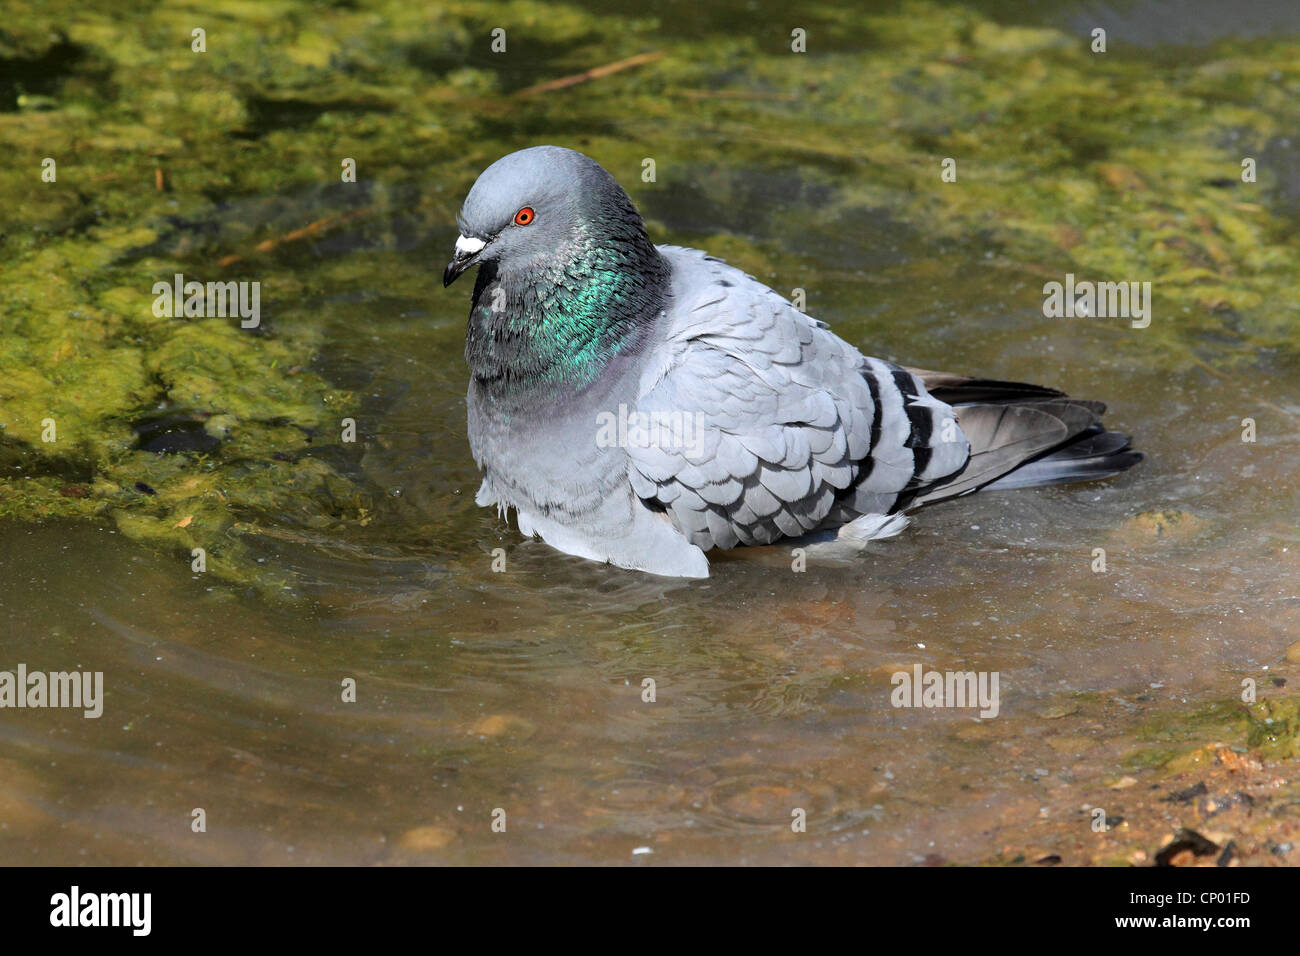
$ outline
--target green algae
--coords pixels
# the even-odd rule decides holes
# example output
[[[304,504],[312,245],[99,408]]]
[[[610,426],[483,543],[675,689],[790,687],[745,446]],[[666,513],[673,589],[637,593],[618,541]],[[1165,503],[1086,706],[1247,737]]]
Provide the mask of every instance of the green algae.
[[[1244,752],[1248,750],[1265,760],[1276,761],[1300,758],[1300,698],[1292,697],[1268,697],[1251,704],[1230,700],[1215,701],[1188,712],[1175,712],[1150,719],[1138,727],[1133,736],[1144,744],[1126,758],[1125,765],[1138,768],[1162,768],[1176,773],[1194,769],[1214,760],[1215,746],[1224,746]]]
[[[1147,330],[1114,329],[1126,360],[1171,370],[1250,363],[1265,348],[1293,352],[1300,309],[1300,237],[1276,199],[1276,174],[1261,159],[1258,185],[1240,181],[1241,162],[1300,127],[1300,58],[1290,40],[1227,41],[1174,63],[1089,51],[1086,38],[1048,29],[1001,26],[965,7],[910,2],[884,14],[817,6],[800,17],[810,36],[807,54],[790,52],[788,29],[680,31],[628,3],[624,13],[565,4],[454,2],[429,9],[392,0],[339,4],[233,2],[213,11],[190,3],[86,5],[53,0],[4,19],[0,61],[23,80],[0,85],[0,235],[0,518],[97,517],[188,560],[192,548],[208,549],[212,573],[274,592],[287,582],[257,562],[247,542],[271,529],[315,528],[346,536],[372,517],[376,493],[339,439],[341,419],[357,414],[358,397],[321,367],[325,333],[312,321],[311,297],[383,283],[417,302],[436,291],[436,275],[362,254],[305,262],[285,235],[339,211],[329,204],[277,212],[282,199],[338,184],[341,158],[355,157],[365,190],[348,215],[386,248],[397,207],[430,232],[449,229],[458,200],[482,167],[514,147],[550,140],[583,149],[612,170],[646,211],[657,237],[700,244],[763,277],[793,254],[777,236],[807,229],[830,233],[876,209],[926,243],[952,239],[982,246],[1031,275],[1153,282],[1156,316]],[[150,288],[178,271],[201,281],[261,280],[268,321],[253,331],[228,318],[161,318],[152,314]],[[689,236],[655,220],[659,196],[697,183],[736,220]],[[205,433],[216,446],[164,454],[140,447],[139,423],[163,412]],[[652,50],[665,54],[656,62],[542,95],[519,95],[527,86]],[[790,169],[814,201],[793,224],[752,183]],[[493,28],[507,29],[507,53],[490,52]],[[957,160],[957,182],[940,180],[941,160]],[[45,157],[57,159],[57,182],[40,180]],[[643,159],[656,160],[658,182],[640,180]],[[191,50],[193,29],[206,30],[206,53]],[[58,440],[42,440],[51,419]]]
[[[1249,725],[1247,743],[1267,759],[1293,759],[1300,756],[1300,700],[1293,698],[1263,700],[1252,706],[1248,712]]]

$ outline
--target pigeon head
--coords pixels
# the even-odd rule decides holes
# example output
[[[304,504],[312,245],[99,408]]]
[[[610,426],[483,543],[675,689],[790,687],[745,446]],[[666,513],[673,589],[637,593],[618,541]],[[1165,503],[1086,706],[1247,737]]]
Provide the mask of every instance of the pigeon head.
[[[544,145],[515,152],[496,161],[481,174],[470,191],[457,218],[460,232],[453,257],[444,274],[444,286],[450,285],[462,273],[479,262],[508,260],[515,263],[537,260],[568,241],[585,217],[578,206],[592,183],[623,192],[600,166],[578,152]]]
[[[447,286],[471,267],[479,266],[467,337],[466,356],[478,380],[518,383],[544,378],[591,378],[661,309],[669,267],[648,237],[639,213],[617,181],[597,163],[577,151],[541,145],[509,154],[487,168],[473,185],[458,216],[460,234],[442,280]]]
[[[633,204],[616,180],[596,162],[576,151],[554,146],[539,146],[514,152],[496,161],[481,174],[470,191],[457,218],[460,231],[453,256],[444,273],[445,287],[475,264],[492,261],[515,267],[544,269],[552,260],[564,258],[566,252],[583,251],[604,238],[612,243],[634,241],[638,233],[648,247],[644,225]]]

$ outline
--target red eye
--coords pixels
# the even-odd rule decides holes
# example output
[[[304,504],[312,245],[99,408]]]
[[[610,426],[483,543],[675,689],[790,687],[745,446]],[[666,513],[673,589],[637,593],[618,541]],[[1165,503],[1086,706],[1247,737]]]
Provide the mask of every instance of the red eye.
[[[535,216],[534,210],[531,207],[525,206],[518,211],[514,218],[515,225],[525,226],[530,224],[534,220]]]

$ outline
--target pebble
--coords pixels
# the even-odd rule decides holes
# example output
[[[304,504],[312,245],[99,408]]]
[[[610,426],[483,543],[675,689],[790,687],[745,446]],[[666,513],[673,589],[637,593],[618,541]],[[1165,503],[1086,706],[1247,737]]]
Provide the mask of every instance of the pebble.
[[[428,852],[442,849],[449,845],[456,837],[455,832],[439,826],[429,825],[417,827],[408,831],[399,838],[398,845],[401,849],[418,852]]]
[[[494,714],[477,721],[470,729],[471,733],[491,738],[507,737],[517,741],[526,740],[535,733],[536,727],[533,723],[525,718],[511,714]]]

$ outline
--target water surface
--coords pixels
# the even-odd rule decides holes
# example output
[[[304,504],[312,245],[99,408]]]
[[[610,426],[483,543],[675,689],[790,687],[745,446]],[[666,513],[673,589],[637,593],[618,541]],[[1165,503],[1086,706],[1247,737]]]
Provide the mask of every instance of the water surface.
[[[240,274],[263,281],[266,341],[292,342],[322,391],[292,397],[321,413],[308,424],[238,413],[231,439],[56,459],[12,435],[2,447],[10,500],[41,487],[0,522],[0,668],[103,670],[107,696],[102,719],[61,711],[5,711],[0,722],[0,858],[10,863],[924,863],[1002,860],[1143,861],[1175,826],[1205,823],[1134,795],[1178,788],[1160,754],[1219,740],[1195,715],[1239,694],[1245,677],[1278,696],[1300,673],[1282,658],[1300,630],[1299,360],[1290,331],[1297,303],[1257,294],[1295,251],[1297,158],[1292,141],[1266,131],[1238,131],[1270,157],[1266,183],[1223,199],[1264,209],[1275,245],[1258,251],[1236,232],[1205,239],[1206,263],[1226,275],[1220,306],[1169,290],[1147,331],[1115,319],[1046,319],[1042,283],[1094,264],[1093,279],[1152,279],[1145,232],[1121,274],[1095,273],[1107,251],[1081,235],[1041,249],[999,223],[1007,206],[956,206],[950,229],[915,192],[883,170],[913,160],[870,115],[826,114],[882,151],[864,160],[782,134],[781,122],[823,107],[780,99],[762,76],[727,77],[721,52],[708,75],[653,80],[672,89],[758,95],[750,117],[727,105],[673,118],[662,139],[634,80],[622,97],[576,88],[534,120],[518,104],[469,119],[454,106],[366,106],[364,90],[246,113],[245,140],[302,150],[284,161],[329,169],[345,125],[425,124],[431,143],[351,187],[298,170],[234,189],[207,182],[203,202],[174,182],[147,217],[148,236],[120,242],[108,265],[82,273],[105,312],[139,276]],[[475,170],[501,153],[546,139],[585,149],[617,170],[660,240],[710,248],[784,293],[806,289],[808,309],[865,352],[907,364],[1037,382],[1108,402],[1110,426],[1132,433],[1148,461],[1106,483],[974,496],[922,510],[904,535],[874,544],[855,562],[812,562],[798,574],[783,547],[715,556],[708,581],[676,581],[632,574],[557,554],[472,502],[478,480],[465,437],[464,282],[444,292],[438,277],[455,235],[454,211]],[[625,51],[600,31],[601,17],[636,18],[637,8],[590,3],[566,10],[552,39],[499,66],[482,49],[422,47],[418,67],[439,80],[452,75],[489,105],[536,81],[617,59]],[[918,21],[960,10],[1013,51],[1029,27],[1084,41],[1091,16],[1130,34],[1113,55],[1136,70],[1168,5],[900,7]],[[913,667],[1000,673],[1000,716],[891,707],[891,676]],[[1100,218],[1141,224],[1162,184],[1142,161],[1178,144],[1149,138],[1096,159]],[[636,35],[668,50],[689,33],[721,48],[753,22],[786,36],[784,21],[766,6],[686,4]],[[1270,64],[1275,48],[1249,46],[1300,24],[1264,3],[1255,15],[1172,37],[1198,61]],[[823,14],[829,71],[899,58],[880,23]],[[113,421],[136,443],[144,422],[172,414],[191,435],[238,398],[158,399],[147,386]],[[1252,863],[1293,862],[1274,848],[1294,832],[1295,762],[1273,767],[1283,787],[1261,833],[1235,835]],[[41,227],[94,245],[91,218],[114,222],[112,189],[85,184],[70,205],[89,218]],[[284,460],[313,479],[302,494],[240,482]],[[1165,244],[1212,234],[1171,191]],[[1079,228],[1051,208],[1028,210],[1048,236]],[[46,96],[106,96],[76,73]],[[1127,820],[1108,836],[1091,832],[1088,807]],[[934,129],[934,161],[962,144],[961,130]],[[214,567],[193,573],[189,545],[210,546]],[[339,443],[334,421],[354,416],[360,441]],[[640,182],[640,155],[658,155],[658,181]],[[1207,80],[1163,66],[1171,89]],[[156,503],[129,491],[135,477],[161,490]],[[179,492],[190,479],[213,482],[207,499]],[[330,143],[328,164],[291,144]],[[68,124],[65,104],[31,121]],[[1237,152],[1226,144],[1218,158],[1232,178]],[[791,832],[794,809],[807,812],[807,833]],[[207,832],[191,831],[193,809],[206,811]],[[1244,418],[1254,419],[1258,441],[1242,442]],[[341,700],[344,680],[356,681],[356,703]]]

